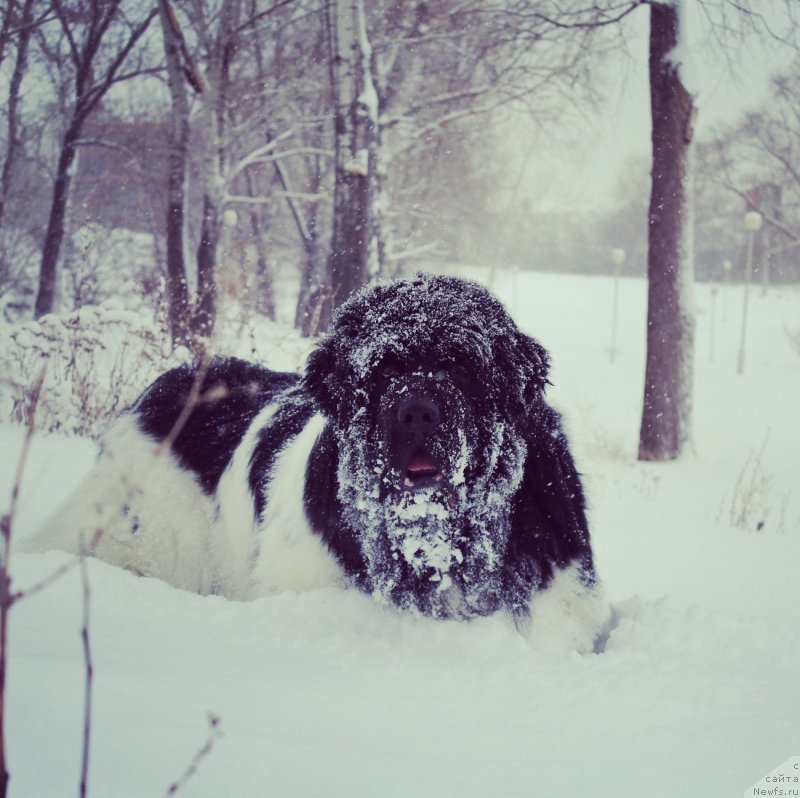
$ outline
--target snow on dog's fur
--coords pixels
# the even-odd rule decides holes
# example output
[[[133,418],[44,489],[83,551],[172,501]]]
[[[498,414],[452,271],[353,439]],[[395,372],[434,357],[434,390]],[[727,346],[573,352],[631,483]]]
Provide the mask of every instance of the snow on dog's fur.
[[[94,551],[99,558],[188,589],[245,598],[330,584],[353,585],[383,603],[435,618],[471,618],[504,610],[552,649],[553,632],[571,620],[578,625],[564,636],[570,648],[589,649],[604,614],[596,589],[582,487],[557,413],[545,401],[549,356],[537,342],[520,332],[500,304],[480,285],[450,277],[420,276],[415,279],[376,284],[357,293],[338,312],[331,331],[310,355],[305,376],[277,373],[234,359],[214,359],[205,372],[186,366],[165,373],[137,401],[110,432],[99,462],[75,497],[43,529],[33,546],[77,551],[101,529]],[[182,427],[174,427],[193,388],[200,381],[200,400]]]

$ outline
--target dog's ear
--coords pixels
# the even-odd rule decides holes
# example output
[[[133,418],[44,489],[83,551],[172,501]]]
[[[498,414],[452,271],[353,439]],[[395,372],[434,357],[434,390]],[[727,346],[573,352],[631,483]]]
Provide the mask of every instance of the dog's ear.
[[[497,365],[501,373],[499,383],[505,384],[504,399],[508,404],[512,417],[525,417],[531,407],[539,403],[548,381],[550,359],[547,350],[535,340],[514,328],[509,334],[502,337],[495,355]]]
[[[306,364],[305,374],[303,378],[303,385],[319,406],[322,411],[326,416],[331,417],[335,415],[337,402],[336,395],[336,389],[337,383],[335,366],[336,362],[333,336],[328,336],[319,342],[309,355]]]
[[[544,404],[539,411],[539,424],[528,438],[528,448],[522,481],[516,496],[511,522],[512,530],[509,546],[516,551],[516,556],[536,562],[541,576],[548,580],[554,566],[563,569],[574,563],[578,568],[580,581],[587,587],[591,587],[595,580],[584,491],[581,477],[574,462],[559,414]]]
[[[535,339],[518,331],[517,336],[519,340],[518,345],[522,353],[521,361],[524,363],[527,380],[526,392],[531,392],[542,393],[549,382],[548,378],[550,369],[550,356],[546,349]]]

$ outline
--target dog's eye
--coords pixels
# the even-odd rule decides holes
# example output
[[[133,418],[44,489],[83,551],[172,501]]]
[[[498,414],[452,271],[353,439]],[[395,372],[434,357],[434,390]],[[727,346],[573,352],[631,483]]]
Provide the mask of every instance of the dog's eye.
[[[393,363],[384,363],[379,370],[382,377],[389,379],[394,377],[399,374],[399,369],[397,365]]]

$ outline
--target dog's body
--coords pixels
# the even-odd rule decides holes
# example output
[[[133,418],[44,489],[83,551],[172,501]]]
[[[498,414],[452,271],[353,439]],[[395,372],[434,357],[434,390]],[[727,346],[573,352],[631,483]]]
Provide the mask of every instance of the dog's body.
[[[518,619],[528,617],[532,605],[594,597],[595,578],[582,489],[557,413],[544,400],[548,363],[545,349],[517,329],[500,304],[478,285],[450,278],[428,276],[366,288],[342,307],[329,334],[311,354],[305,376],[277,373],[234,359],[215,359],[205,368],[180,367],[160,377],[112,428],[98,463],[74,501],[46,526],[33,546],[74,550],[89,544],[97,557],[185,588],[243,598],[326,585],[352,585],[388,604],[438,618],[470,618],[505,610]]]

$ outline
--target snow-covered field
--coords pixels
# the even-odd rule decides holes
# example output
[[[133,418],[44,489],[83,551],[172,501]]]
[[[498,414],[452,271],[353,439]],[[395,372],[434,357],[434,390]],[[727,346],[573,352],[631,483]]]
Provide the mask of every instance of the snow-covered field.
[[[222,734],[179,794],[189,796],[512,798],[531,796],[707,798],[737,796],[800,749],[800,506],[796,489],[800,446],[800,355],[786,331],[800,331],[800,290],[776,287],[765,297],[751,295],[745,374],[735,375],[742,297],[740,286],[716,295],[715,348],[711,358],[712,295],[708,286],[697,287],[698,321],[694,451],[674,464],[638,464],[635,458],[643,379],[646,284],[641,280],[622,280],[617,358],[609,362],[612,283],[608,278],[500,273],[492,282],[522,326],[549,347],[554,359],[552,398],[565,414],[576,457],[586,479],[598,569],[617,621],[603,654],[552,657],[532,649],[503,617],[458,624],[401,616],[354,592],[323,590],[240,603],[194,595],[91,561],[89,570],[92,653],[95,671],[89,794],[97,796],[159,796],[182,774],[208,737],[208,713],[218,717]],[[66,577],[14,606],[11,617],[7,728],[12,796],[58,796],[78,792],[84,672],[81,644],[82,585],[75,568]],[[76,483],[93,458],[95,446],[86,440],[36,437],[25,475],[14,535],[25,537]],[[45,578],[68,558],[55,554],[13,556],[14,588],[23,588]],[[6,509],[23,435],[19,428],[0,426],[2,511]],[[800,794],[799,784],[787,784],[785,795]]]

